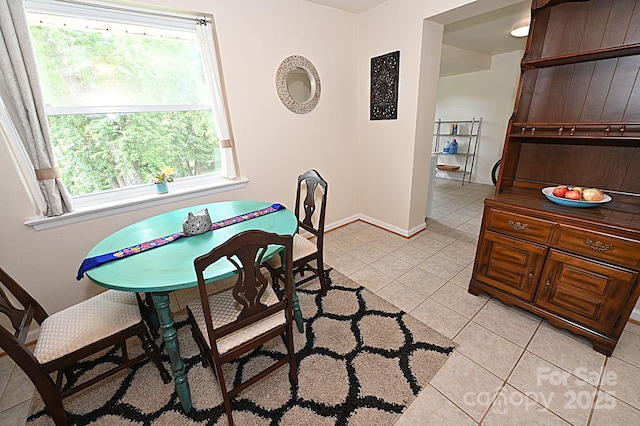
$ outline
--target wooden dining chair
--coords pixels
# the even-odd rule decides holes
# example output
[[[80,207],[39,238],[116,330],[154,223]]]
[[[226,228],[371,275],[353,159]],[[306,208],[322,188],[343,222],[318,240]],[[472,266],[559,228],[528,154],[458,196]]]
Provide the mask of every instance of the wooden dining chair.
[[[249,230],[235,236],[210,252],[195,259],[194,263],[200,298],[186,305],[193,336],[201,352],[204,366],[210,365],[220,387],[229,424],[233,425],[232,411],[230,401],[235,395],[288,362],[290,381],[297,384],[297,373],[292,331],[292,240],[292,236],[283,236],[256,230]],[[240,383],[236,383],[228,391],[223,374],[222,365],[228,363],[280,335],[287,348],[287,354],[260,372]],[[277,297],[261,269],[263,258],[269,245],[283,246],[285,254],[284,294],[281,300]],[[215,262],[225,259],[232,263],[237,274],[237,279],[233,287],[224,292],[208,295],[204,276],[206,268]]]
[[[293,263],[294,273],[298,273],[305,278],[296,282],[297,287],[317,277],[319,278],[323,295],[326,295],[327,289],[330,279],[328,273],[324,268],[323,251],[324,231],[328,184],[316,170],[311,169],[298,177],[297,182],[295,213],[299,223],[299,232],[294,235],[293,246]],[[282,263],[279,256],[275,256],[267,261],[265,265],[270,271],[274,287],[278,288],[280,279],[283,275]],[[311,275],[304,277],[305,271],[310,271]],[[311,265],[315,262],[315,267]]]
[[[62,400],[122,370],[140,362],[147,357],[157,366],[164,383],[169,383],[171,378],[161,361],[157,346],[150,336],[141,316],[136,295],[132,293],[110,290],[51,315],[10,276],[0,267],[0,312],[6,316],[12,326],[1,324],[0,329],[0,346],[27,375],[41,395],[47,409],[56,425],[69,424]],[[88,380],[78,383],[74,373],[76,363],[100,351],[119,345],[123,356],[119,365]],[[140,340],[145,353],[129,360],[125,341],[136,335]],[[39,335],[33,353],[25,344],[32,321],[40,325]],[[58,374],[53,382],[54,371]],[[10,299],[8,292],[16,300]],[[22,306],[17,308],[16,301]]]

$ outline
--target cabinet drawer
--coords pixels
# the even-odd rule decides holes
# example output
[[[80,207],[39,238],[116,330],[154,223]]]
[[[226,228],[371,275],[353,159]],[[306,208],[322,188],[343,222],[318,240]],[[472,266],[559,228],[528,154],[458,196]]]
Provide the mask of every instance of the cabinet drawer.
[[[574,227],[566,225],[561,225],[558,240],[555,246],[560,249],[584,255],[588,257],[609,262],[618,265],[631,267],[636,269],[640,267],[640,244],[638,241],[630,240],[620,237]]]
[[[487,228],[500,233],[510,235],[532,241],[545,244],[548,240],[554,225],[553,222],[499,210],[491,209],[489,215],[487,222]]]

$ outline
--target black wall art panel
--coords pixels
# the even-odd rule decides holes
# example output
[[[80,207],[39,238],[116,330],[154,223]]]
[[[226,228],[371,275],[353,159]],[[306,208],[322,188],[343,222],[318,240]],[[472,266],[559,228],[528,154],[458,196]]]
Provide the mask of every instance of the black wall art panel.
[[[370,120],[382,120],[397,119],[398,88],[399,78],[399,51],[395,51],[381,56],[375,57],[371,59],[371,77],[370,100]]]

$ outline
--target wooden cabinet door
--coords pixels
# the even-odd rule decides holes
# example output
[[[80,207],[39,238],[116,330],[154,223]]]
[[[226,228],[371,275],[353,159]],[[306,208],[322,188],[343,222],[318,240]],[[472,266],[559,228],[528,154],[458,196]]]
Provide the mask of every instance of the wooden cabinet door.
[[[474,274],[474,278],[479,281],[519,298],[529,301],[533,300],[547,250],[544,246],[508,237],[489,231],[485,231],[476,259]]]
[[[574,256],[551,249],[547,258],[535,302],[536,305],[590,328],[605,333],[611,333],[626,301],[633,288],[638,276],[637,272],[610,266],[587,259]]]

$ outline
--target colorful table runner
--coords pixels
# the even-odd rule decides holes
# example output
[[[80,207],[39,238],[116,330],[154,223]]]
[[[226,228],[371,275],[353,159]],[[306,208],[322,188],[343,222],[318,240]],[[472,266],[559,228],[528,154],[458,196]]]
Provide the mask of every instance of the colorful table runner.
[[[118,250],[114,252],[96,256],[84,259],[78,271],[76,279],[81,280],[85,272],[95,267],[113,260],[121,259],[139,253],[168,244],[180,238],[190,236],[182,232],[172,234]],[[272,204],[271,206],[212,223],[210,230],[214,230],[268,214],[284,209],[285,207],[279,204]]]

